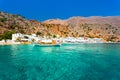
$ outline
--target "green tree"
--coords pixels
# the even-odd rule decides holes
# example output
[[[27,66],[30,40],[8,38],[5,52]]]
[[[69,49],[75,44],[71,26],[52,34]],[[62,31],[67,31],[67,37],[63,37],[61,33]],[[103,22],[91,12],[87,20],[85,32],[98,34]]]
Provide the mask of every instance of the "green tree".
[[[58,36],[54,35],[53,34],[53,38],[56,38]]]
[[[36,35],[41,35],[42,33],[41,32],[37,32]]]
[[[2,38],[6,41],[8,39],[12,39],[12,34],[14,34],[14,31],[5,31]]]
[[[7,19],[3,17],[4,18],[0,18],[1,23],[2,22],[5,22]]]
[[[0,34],[0,40],[4,39],[3,38],[3,34]]]
[[[25,40],[26,39],[30,38],[28,36],[24,36]]]
[[[30,40],[33,42],[37,41],[33,38],[33,39]]]
[[[16,40],[16,41],[21,42],[21,38],[19,36]]]

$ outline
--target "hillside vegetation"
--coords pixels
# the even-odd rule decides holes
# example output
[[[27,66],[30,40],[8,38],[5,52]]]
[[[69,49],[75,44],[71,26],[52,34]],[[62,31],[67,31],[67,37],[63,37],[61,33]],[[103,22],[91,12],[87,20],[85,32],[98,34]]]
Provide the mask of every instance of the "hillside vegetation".
[[[18,15],[10,14],[2,12],[0,12],[0,39],[2,39],[6,33],[7,32],[12,33],[10,34],[15,33],[32,34],[34,34],[33,33],[43,37],[44,36],[56,37],[56,35],[60,35],[60,37],[69,37],[67,36],[76,37],[83,37],[88,38],[86,37],[95,38],[102,38],[106,41],[120,42],[120,18],[119,16],[111,17],[101,17],[97,16],[89,17],[72,17],[68,19],[64,20],[56,19],[47,20],[43,22],[41,22],[34,20],[28,20],[23,17]]]

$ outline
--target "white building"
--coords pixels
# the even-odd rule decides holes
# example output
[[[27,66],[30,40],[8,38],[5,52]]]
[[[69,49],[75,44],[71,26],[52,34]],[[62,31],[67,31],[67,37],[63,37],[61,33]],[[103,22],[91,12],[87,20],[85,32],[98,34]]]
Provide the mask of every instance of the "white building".
[[[18,33],[14,34],[12,34],[12,41],[16,41],[19,37],[21,40],[22,41],[27,41],[32,42],[33,38],[35,41],[39,41],[41,39],[34,34],[30,35],[29,35]],[[25,38],[25,36],[26,36],[26,37]],[[26,38],[27,37],[29,38]]]
[[[17,34],[12,34],[12,41],[18,40],[16,39],[23,36],[21,33],[15,33]]]
[[[64,41],[62,42],[67,43],[103,43],[103,40],[100,38],[86,38],[86,39],[82,37],[77,38],[69,37],[62,40]]]

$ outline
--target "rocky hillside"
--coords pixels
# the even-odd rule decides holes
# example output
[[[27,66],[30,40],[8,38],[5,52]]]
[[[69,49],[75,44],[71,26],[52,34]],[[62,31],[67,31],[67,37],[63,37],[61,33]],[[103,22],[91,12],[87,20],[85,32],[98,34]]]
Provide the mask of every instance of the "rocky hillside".
[[[68,26],[60,24],[49,24],[41,22],[39,22],[35,20],[27,20],[23,17],[18,15],[8,14],[9,13],[0,12],[0,33],[1,35],[8,31],[14,31],[16,33],[32,34],[34,34],[32,33],[42,36],[50,36],[54,37],[52,36],[56,37],[57,34],[63,36],[67,36],[63,34],[67,34],[69,31]]]
[[[68,25],[70,29],[68,36],[69,34],[69,36],[80,37],[88,37],[93,38],[97,37],[98,38],[102,38],[106,41],[113,41],[117,42],[120,41],[120,16],[111,17],[113,16],[111,16],[107,17],[94,16],[90,17],[72,17],[66,20],[48,20],[44,22],[46,23],[59,24],[63,24],[64,21],[64,25]]]
[[[18,15],[10,14],[2,12],[0,12],[0,35],[5,34],[5,32],[10,31],[17,33],[32,34],[34,33],[40,36],[47,36],[56,37],[56,35],[60,35],[62,37],[72,36],[75,37],[88,37],[93,38],[95,37],[102,38],[107,41],[116,41],[116,42],[120,41],[120,18],[119,16],[113,17],[101,17],[97,16],[89,17],[72,17],[66,20],[54,19],[47,20],[43,22],[41,22],[34,20],[28,20],[23,17]]]

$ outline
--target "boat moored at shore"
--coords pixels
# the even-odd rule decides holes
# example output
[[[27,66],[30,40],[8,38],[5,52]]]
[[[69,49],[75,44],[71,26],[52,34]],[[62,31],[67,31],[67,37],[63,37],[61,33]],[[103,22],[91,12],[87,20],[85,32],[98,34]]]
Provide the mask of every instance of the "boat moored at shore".
[[[54,39],[44,39],[42,40],[41,40],[35,44],[35,46],[44,47],[60,47],[61,43],[61,41],[57,39],[53,40]]]

